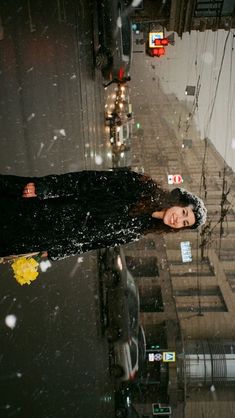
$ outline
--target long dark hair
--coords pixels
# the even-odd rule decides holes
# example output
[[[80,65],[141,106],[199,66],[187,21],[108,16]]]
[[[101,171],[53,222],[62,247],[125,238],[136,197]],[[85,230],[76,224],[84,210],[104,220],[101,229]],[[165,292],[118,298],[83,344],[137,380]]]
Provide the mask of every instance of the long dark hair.
[[[162,233],[177,232],[183,229],[191,228],[190,227],[174,228],[164,224],[161,219],[153,218],[152,215],[153,212],[167,209],[173,206],[187,207],[190,203],[183,197],[178,188],[174,189],[170,191],[160,188],[155,181],[148,176],[144,175],[141,180],[145,183],[145,189],[137,203],[132,206],[129,213],[132,216],[150,215],[150,220],[148,216],[148,225],[144,234],[157,232],[158,233]]]

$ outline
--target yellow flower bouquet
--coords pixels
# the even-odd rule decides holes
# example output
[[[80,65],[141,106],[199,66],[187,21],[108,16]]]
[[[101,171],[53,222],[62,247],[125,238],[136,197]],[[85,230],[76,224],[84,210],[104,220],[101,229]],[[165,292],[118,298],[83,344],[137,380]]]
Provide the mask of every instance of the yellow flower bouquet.
[[[36,279],[39,274],[38,271],[39,263],[33,258],[19,257],[21,258],[16,259],[11,265],[12,268],[14,273],[14,276],[17,282],[21,285],[25,284],[29,284]]]
[[[40,259],[48,254],[45,253],[32,253],[30,254],[23,254],[19,256],[12,256],[1,258],[1,263],[10,263],[16,280],[20,285],[28,284],[28,285],[38,277],[39,273],[38,271]]]

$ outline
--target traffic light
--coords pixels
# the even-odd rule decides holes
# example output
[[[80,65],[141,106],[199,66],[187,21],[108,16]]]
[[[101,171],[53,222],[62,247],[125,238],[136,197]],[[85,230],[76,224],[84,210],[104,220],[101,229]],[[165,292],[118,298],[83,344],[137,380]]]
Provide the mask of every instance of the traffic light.
[[[166,46],[170,43],[169,42],[167,38],[161,38],[163,39],[157,38],[154,40],[154,43],[156,47]]]
[[[165,49],[162,45],[161,47],[152,48],[150,51],[150,55],[152,56],[156,56],[159,57],[165,55]]]
[[[152,405],[152,409],[153,415],[162,416],[167,416],[171,415],[171,407],[168,405],[164,405],[159,403],[155,403],[153,404]]]

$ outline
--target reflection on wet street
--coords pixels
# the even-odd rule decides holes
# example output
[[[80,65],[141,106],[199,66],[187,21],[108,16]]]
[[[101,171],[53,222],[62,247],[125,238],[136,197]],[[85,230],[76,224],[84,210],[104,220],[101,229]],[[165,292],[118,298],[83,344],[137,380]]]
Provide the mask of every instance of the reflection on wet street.
[[[0,111],[1,123],[1,137],[0,172],[5,174],[32,175],[41,175],[95,168],[110,168],[110,159],[106,147],[104,121],[104,93],[101,72],[94,67],[94,57],[98,44],[96,2],[54,0],[50,2],[20,0],[16,2],[2,0],[1,17],[1,71],[0,75],[1,95]],[[81,257],[73,257],[53,264],[31,285],[20,286],[15,281],[9,265],[0,265],[1,282],[0,287],[1,347],[0,351],[1,377],[0,383],[1,389],[0,416],[9,417],[57,418],[78,417],[85,418],[111,416],[114,408],[113,395],[113,382],[109,372],[109,361],[108,344],[102,329],[99,293],[99,283],[96,251]]]

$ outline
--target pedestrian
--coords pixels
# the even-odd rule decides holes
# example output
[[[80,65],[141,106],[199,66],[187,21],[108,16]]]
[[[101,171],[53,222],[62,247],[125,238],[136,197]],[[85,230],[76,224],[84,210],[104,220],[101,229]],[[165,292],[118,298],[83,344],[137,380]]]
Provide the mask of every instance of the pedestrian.
[[[127,169],[118,171],[85,171],[40,177],[21,177],[9,175],[0,175],[0,256],[17,255],[34,252],[47,252],[49,258],[55,260],[101,248],[115,246],[138,240],[149,232],[162,233],[179,230],[183,228],[196,228],[204,223],[206,219],[206,209],[201,199],[181,188],[176,188],[170,192],[160,188],[154,180],[147,176]]]
[[[102,85],[106,88],[110,85],[114,83],[119,84],[124,84],[132,79],[131,78],[130,76],[126,76],[128,77],[116,78],[116,77],[112,79],[112,80],[105,84]]]

